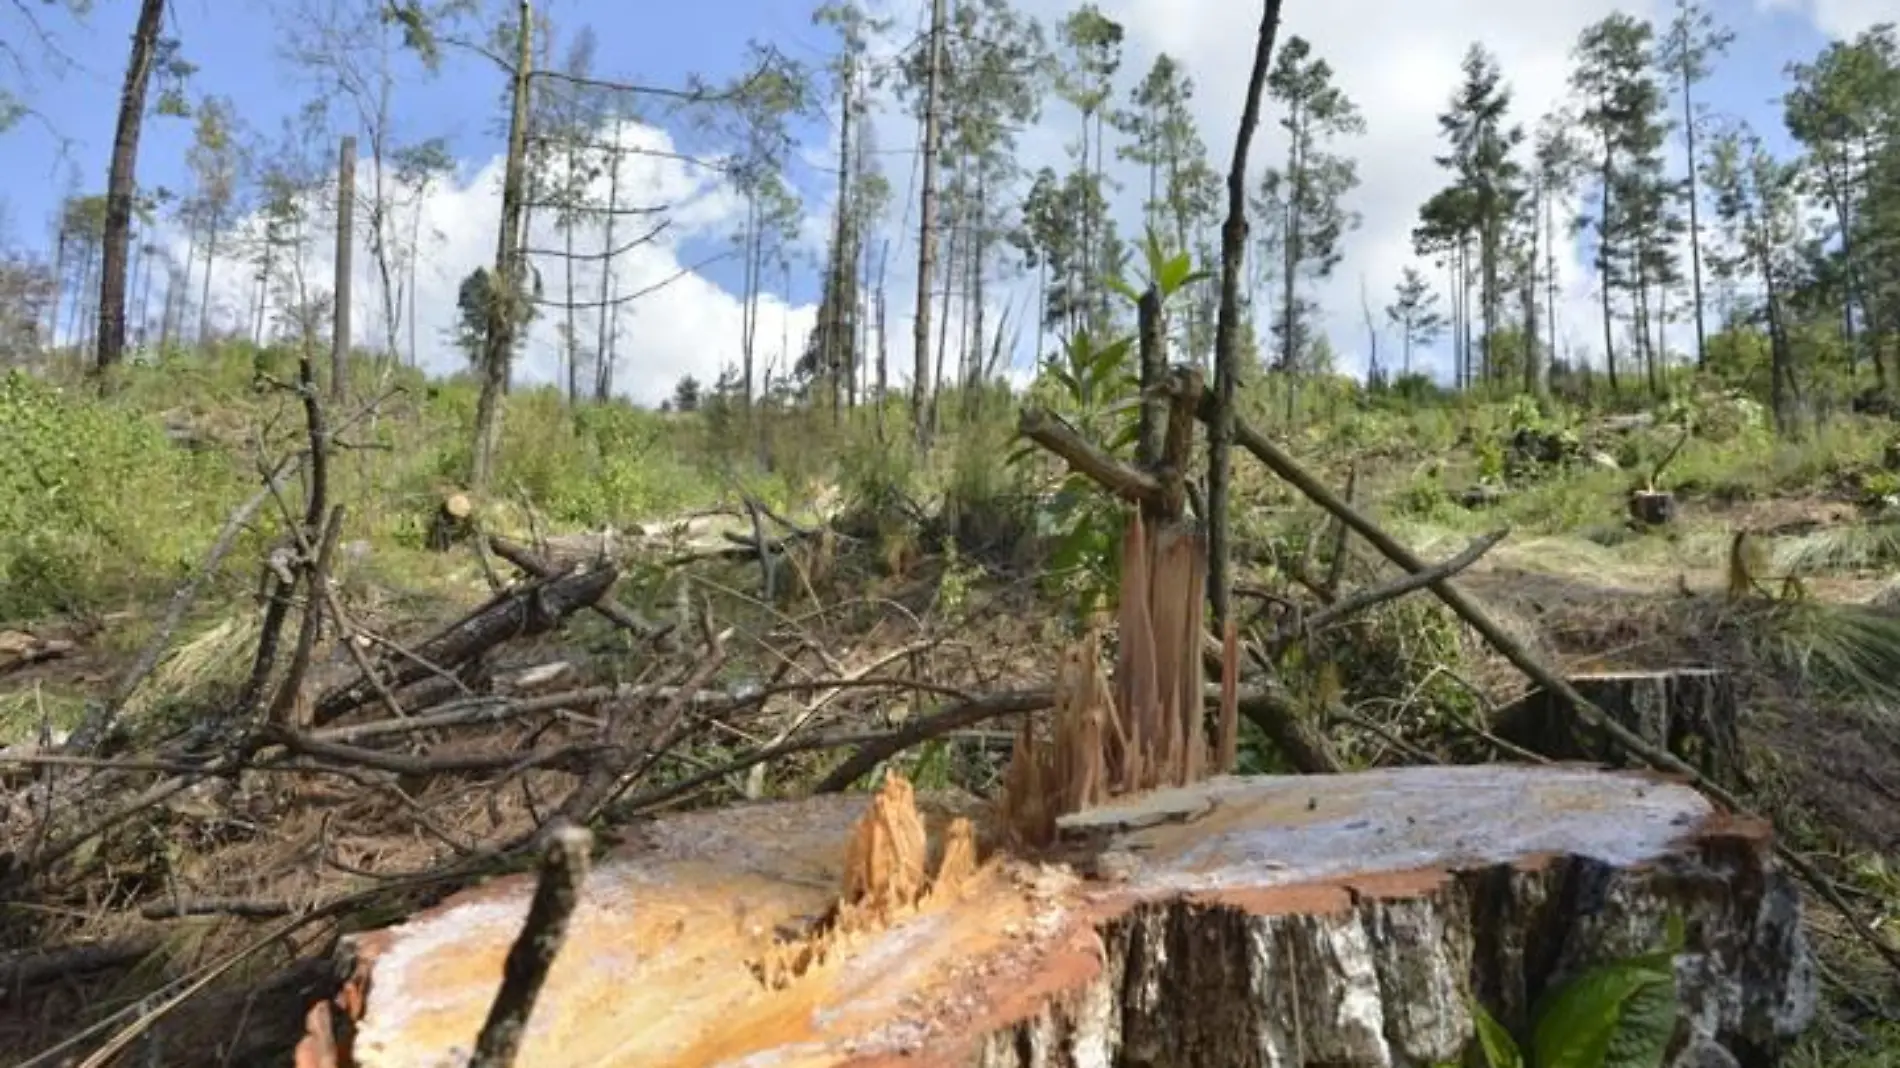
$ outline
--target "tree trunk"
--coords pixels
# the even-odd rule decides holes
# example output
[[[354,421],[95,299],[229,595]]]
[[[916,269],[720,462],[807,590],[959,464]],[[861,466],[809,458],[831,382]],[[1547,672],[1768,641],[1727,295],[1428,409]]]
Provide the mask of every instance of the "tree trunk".
[[[210,296],[212,277],[220,219],[214,210],[207,222],[205,250],[205,274],[202,284],[200,313],[197,337],[197,342],[201,349],[206,345],[209,336],[208,324],[211,305]]]
[[[1613,315],[1610,288],[1611,250],[1608,246],[1610,221],[1611,185],[1613,178],[1613,157],[1606,141],[1601,177],[1600,211],[1598,225],[1599,246],[1597,256],[1605,348],[1606,370],[1612,394],[1619,391],[1617,364],[1613,336]]]
[[[1544,232],[1546,268],[1545,275],[1545,298],[1549,336],[1546,367],[1548,372],[1549,363],[1558,357],[1558,321],[1556,312],[1557,274],[1554,197],[1547,197],[1544,206]]]
[[[122,360],[125,343],[125,309],[130,232],[136,187],[136,168],[140,136],[153,58],[165,10],[165,0],[142,0],[122,90],[107,187],[107,199],[104,225],[96,370],[104,373]]]
[[[609,197],[603,232],[600,298],[601,307],[598,326],[595,400],[604,403],[610,398],[614,366],[610,328],[614,314],[610,294],[613,276],[612,252],[614,237],[614,225],[617,214],[621,155],[619,140],[621,133],[621,121],[617,116],[609,158]]]
[[[69,240],[69,234],[65,226],[61,224],[56,237],[56,249],[49,305],[47,331],[45,347],[49,350],[57,348],[59,328],[59,312],[65,287],[66,258]]]
[[[1256,39],[1256,47],[1227,180],[1227,211],[1221,231],[1220,289],[1215,341],[1214,418],[1209,422],[1207,485],[1208,576],[1210,621],[1215,634],[1224,634],[1230,619],[1232,583],[1230,508],[1233,445],[1236,422],[1235,401],[1241,361],[1241,323],[1240,290],[1248,239],[1246,167],[1259,118],[1260,102],[1280,17],[1280,0],[1266,0]]]
[[[1689,787],[1649,775],[1576,768],[1476,766],[1387,769],[1351,775],[1229,778],[1116,799],[1058,820],[1058,841],[1038,866],[1025,854],[974,860],[983,831],[961,836],[947,825],[980,810],[966,799],[914,795],[897,779],[872,802],[847,794],[661,817],[596,864],[523,1044],[523,1064],[681,1068],[719,1063],[903,1063],[991,1068],[1081,1068],[1088,1065],[1319,1065],[1364,1068],[1458,1062],[1476,1042],[1469,998],[1521,1035],[1539,996],[1594,965],[1654,950],[1673,912],[1684,930],[1670,1065],[1774,1065],[1813,1013],[1815,982],[1794,886],[1769,862],[1765,828],[1734,822]],[[301,1064],[353,1063],[365,1068],[445,1062],[473,1044],[536,885],[518,874],[466,891],[396,927],[346,936],[339,951],[343,990],[312,1008]],[[854,862],[849,885],[834,865],[850,853],[884,860]]]
[[[945,25],[945,0],[932,0],[928,71],[925,92],[921,177],[919,259],[913,341],[914,345],[911,411],[913,435],[920,448],[928,446],[927,391],[929,387],[931,290],[936,263],[937,159],[940,138],[939,83],[942,69]]]
[[[945,257],[946,265],[951,268],[946,270],[943,288],[943,318],[938,324],[938,336],[930,395],[927,404],[928,409],[927,426],[929,435],[934,436],[939,430],[939,404],[942,387],[949,328],[950,308],[952,298],[957,247],[958,228],[951,227]]]
[[[1699,175],[1696,164],[1696,127],[1692,99],[1693,80],[1685,63],[1683,86],[1684,121],[1692,274],[1692,286],[1698,370],[1707,366],[1707,347],[1704,319],[1704,302],[1700,242],[1699,205]]]
[[[482,385],[477,406],[469,487],[478,497],[486,490],[500,437],[503,397],[506,392],[517,327],[521,318],[517,304],[521,297],[518,245],[523,208],[524,152],[528,121],[529,81],[532,64],[533,13],[530,0],[519,0],[518,13],[519,42],[495,267],[493,272],[494,290],[490,296],[482,366]]]
[[[881,245],[875,297],[878,340],[876,364],[876,431],[879,442],[885,441],[885,411],[888,394],[888,332],[885,282],[888,263],[889,239],[885,238]]]
[[[334,324],[332,342],[330,395],[332,403],[339,403],[344,399],[348,382],[348,360],[352,330],[351,320],[354,232],[353,222],[355,193],[356,141],[355,136],[344,136],[341,142],[339,153],[334,289]],[[391,358],[395,358],[396,352],[392,337]]]
[[[817,369],[829,379],[832,412],[835,425],[841,416],[841,388],[845,362],[840,355],[849,345],[844,312],[846,297],[854,271],[852,242],[849,237],[850,205],[851,136],[854,76],[848,67],[841,80],[840,127],[836,181],[836,210],[829,276],[829,300],[821,302],[821,313],[826,317],[821,326],[819,353],[823,367]]]

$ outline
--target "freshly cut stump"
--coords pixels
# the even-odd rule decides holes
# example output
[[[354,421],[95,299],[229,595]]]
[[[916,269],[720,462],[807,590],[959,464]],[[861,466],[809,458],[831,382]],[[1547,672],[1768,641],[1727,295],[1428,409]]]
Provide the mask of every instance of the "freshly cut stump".
[[[1551,983],[1597,962],[1653,949],[1672,911],[1685,921],[1688,942],[1678,964],[1680,1015],[1673,1065],[1770,1065],[1813,1012],[1813,975],[1792,886],[1771,866],[1767,829],[1719,814],[1693,789],[1649,775],[1573,767],[1479,766],[1396,769],[1329,777],[1224,778],[1138,797],[1063,819],[1061,859],[996,857],[880,926],[830,942],[822,960],[778,986],[761,980],[760,960],[784,959],[839,898],[848,839],[868,800],[836,795],[664,818],[598,862],[530,1023],[519,1063],[545,1068],[888,1065],[1082,1066],[1417,1066],[1458,1059],[1474,1030],[1465,998],[1474,995],[1509,1027],[1524,1027],[1532,1001]],[[328,1014],[354,1018],[353,1055],[360,1068],[464,1064],[533,891],[526,877],[494,881],[390,929],[357,936],[346,948],[353,974]],[[953,813],[927,795],[919,801],[934,852]]]

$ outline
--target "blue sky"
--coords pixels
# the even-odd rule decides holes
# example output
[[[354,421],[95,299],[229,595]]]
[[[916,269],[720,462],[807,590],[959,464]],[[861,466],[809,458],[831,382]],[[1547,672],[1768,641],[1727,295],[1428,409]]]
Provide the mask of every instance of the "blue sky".
[[[1661,20],[1665,6],[1593,0],[1451,0],[1397,6],[1385,0],[1288,0],[1283,33],[1305,34],[1338,67],[1341,83],[1366,112],[1369,133],[1355,145],[1364,181],[1354,198],[1366,224],[1347,240],[1345,265],[1317,292],[1343,366],[1361,368],[1360,279],[1380,306],[1410,255],[1405,238],[1417,203],[1443,180],[1428,163],[1437,136],[1432,119],[1457,77],[1457,58],[1474,35],[1498,52],[1528,121],[1561,92],[1568,50],[1578,28],[1617,6]],[[76,66],[59,79],[38,71],[28,99],[46,121],[26,120],[0,138],[11,166],[4,193],[12,241],[43,246],[50,215],[74,173],[85,192],[102,188],[126,46],[138,6],[131,0],[100,0],[84,27],[53,15],[45,22]],[[619,0],[553,0],[547,7],[563,43],[582,22],[598,35],[597,69],[604,75],[658,85],[680,85],[693,71],[716,79],[734,75],[748,37],[770,40],[794,59],[821,64],[832,46],[830,33],[809,23],[810,4],[779,0],[702,0],[689,4],[637,4]],[[1701,95],[1711,109],[1744,117],[1783,148],[1778,101],[1786,62],[1812,57],[1832,33],[1852,32],[1877,16],[1900,17],[1900,0],[1716,0],[1716,13],[1738,38]],[[309,79],[282,60],[276,8],[338,0],[172,0],[171,26],[196,64],[193,93],[231,95],[253,129],[269,134],[311,94]],[[1122,93],[1163,49],[1185,60],[1201,85],[1196,114],[1223,170],[1251,48],[1254,8],[1227,0],[1105,0],[1103,8],[1128,26]],[[498,153],[502,75],[485,60],[452,50],[439,77],[406,77],[399,93],[399,138],[447,137],[470,183]],[[651,356],[653,374],[711,376],[731,355],[739,266],[729,260],[704,269],[692,309],[644,301],[628,334],[644,346],[680,348]],[[139,174],[144,186],[184,187],[189,122],[155,116],[146,121]],[[824,118],[802,130],[811,158],[794,162],[790,177],[808,196],[811,234],[822,235],[832,176],[823,168],[836,129]],[[429,217],[453,232],[440,255],[452,275],[493,238],[475,233],[481,193],[473,188]],[[898,231],[892,219],[892,362],[907,367],[914,235]],[[794,273],[789,304],[762,316],[762,336],[798,335],[807,323],[817,287],[814,272],[803,266]],[[900,199],[910,186],[912,129],[894,109],[877,122],[884,164]],[[724,216],[708,206],[669,252],[678,263],[698,262],[737,224],[728,197]],[[1018,155],[1028,166],[1057,161],[1074,119],[1066,106],[1051,102],[1042,127],[1025,135]],[[1592,345],[1588,281],[1573,274],[1560,317],[1582,351]],[[889,0],[902,40],[919,21],[916,0]],[[1116,208],[1125,225],[1138,217],[1138,181],[1130,181]],[[1023,0],[1023,5],[1050,23],[1069,6],[1062,0]],[[0,33],[20,40],[19,16],[0,6]],[[1266,129],[1257,159],[1273,159],[1276,133]],[[48,124],[71,142],[63,159]],[[663,395],[658,376],[635,392]],[[452,289],[422,290],[438,304]],[[686,321],[668,341],[667,320]]]

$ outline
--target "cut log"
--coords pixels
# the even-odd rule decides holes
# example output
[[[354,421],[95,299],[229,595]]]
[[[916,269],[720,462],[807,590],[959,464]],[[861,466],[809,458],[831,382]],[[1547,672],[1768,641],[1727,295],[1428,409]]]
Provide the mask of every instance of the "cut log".
[[[1653,745],[1667,748],[1713,781],[1735,788],[1748,785],[1748,771],[1739,729],[1739,706],[1730,675],[1714,669],[1680,669],[1676,670],[1599,673],[1571,677],[1569,681],[1582,694],[1625,727]],[[1586,761],[1617,767],[1633,766],[1621,747],[1601,731],[1592,727],[1561,698],[1540,689],[1500,711],[1493,729],[1500,737],[1554,760]]]
[[[1793,886],[1772,867],[1766,827],[1721,815],[1693,789],[1649,775],[1582,768],[1495,766],[1398,768],[1342,776],[1223,778],[1131,798],[1063,818],[1056,850],[1037,860],[992,854],[972,869],[970,831],[949,799],[924,799],[922,824],[898,811],[911,795],[888,786],[869,806],[862,796],[832,796],[662,817],[598,862],[525,1034],[521,1063],[542,1066],[854,1066],[1315,1065],[1366,1068],[1456,1062],[1474,1039],[1467,994],[1520,1032],[1541,992],[1585,967],[1654,948],[1672,913],[1685,921],[1672,1064],[1772,1065],[1813,1014],[1814,979]],[[337,1029],[306,1039],[306,1054],[339,1042],[338,1060],[367,1068],[464,1064],[534,891],[531,877],[508,877],[464,893],[400,926],[345,940],[347,985],[332,1003]],[[882,882],[844,875],[868,856],[884,857]],[[858,907],[839,901],[847,882],[863,891]]]
[[[471,520],[473,513],[473,501],[464,493],[454,492],[446,495],[432,514],[426,538],[426,545],[433,551],[446,551],[469,536],[474,529]]]

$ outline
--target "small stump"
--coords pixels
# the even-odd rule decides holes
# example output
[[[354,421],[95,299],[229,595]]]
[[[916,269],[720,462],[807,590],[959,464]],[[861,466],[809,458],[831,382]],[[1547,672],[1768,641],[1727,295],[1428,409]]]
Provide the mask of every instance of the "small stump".
[[[1652,490],[1635,490],[1630,493],[1628,504],[1629,515],[1638,524],[1649,527],[1665,526],[1673,522],[1678,512],[1677,500],[1671,492]]]
[[[1649,775],[1580,768],[1493,765],[1388,769],[1350,775],[1225,778],[1125,798],[1062,818],[1053,848],[1039,855],[976,855],[982,831],[959,844],[948,799],[915,797],[922,827],[901,814],[908,797],[831,796],[661,817],[597,864],[525,1034],[521,1062],[543,1068],[670,1068],[910,1065],[916,1068],[1322,1064],[1342,1068],[1457,1062],[1475,1039],[1467,992],[1517,1030],[1544,989],[1592,965],[1654,948],[1672,911],[1685,921],[1689,967],[1679,970],[1678,1048],[1706,1063],[1770,1064],[1813,1013],[1813,976],[1793,885],[1772,866],[1767,829],[1717,812],[1693,789]],[[340,1061],[366,1068],[464,1064],[533,891],[532,878],[511,876],[461,894],[397,927],[348,937],[340,964],[352,978],[335,1000]],[[861,877],[867,856],[901,876],[881,894]]]
[[[1676,670],[1597,673],[1572,677],[1568,681],[1585,697],[1621,725],[1658,748],[1672,752],[1711,780],[1735,788],[1745,788],[1749,778],[1739,728],[1740,713],[1731,677],[1714,669],[1680,669]],[[1500,737],[1555,760],[1585,761],[1617,767],[1634,765],[1606,733],[1586,724],[1562,698],[1540,689],[1500,711],[1493,728]]]
[[[427,534],[427,545],[432,551],[444,552],[473,533],[471,519],[473,511],[472,501],[467,495],[459,492],[446,495],[433,514]]]

